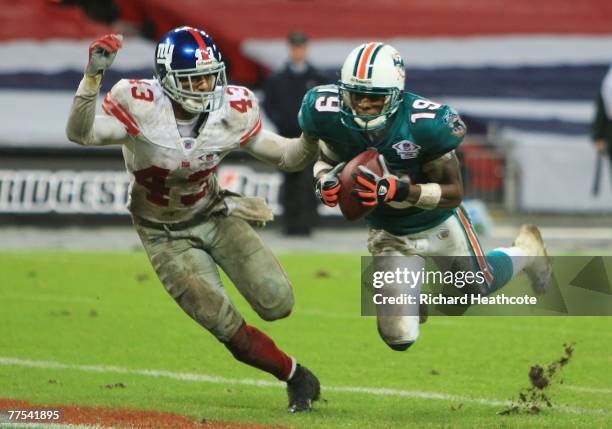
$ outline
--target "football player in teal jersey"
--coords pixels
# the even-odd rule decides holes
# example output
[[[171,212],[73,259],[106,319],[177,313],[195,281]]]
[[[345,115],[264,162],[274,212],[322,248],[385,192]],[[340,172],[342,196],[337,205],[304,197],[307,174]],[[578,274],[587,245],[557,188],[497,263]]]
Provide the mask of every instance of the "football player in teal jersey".
[[[306,94],[298,117],[305,137],[319,139],[319,158],[314,167],[315,191],[324,204],[334,207],[337,203],[341,185],[338,175],[345,163],[370,147],[378,149],[383,173],[379,176],[363,166],[357,180],[362,189],[354,191],[363,205],[375,207],[366,218],[369,227],[368,250],[374,256],[408,256],[402,259],[413,270],[424,269],[426,256],[432,256],[440,268],[444,265],[454,270],[470,265],[468,270],[481,273],[486,281],[477,293],[488,294],[498,290],[519,272],[526,271],[535,292],[543,293],[551,282],[551,266],[539,231],[534,225],[523,225],[512,246],[483,253],[467,212],[462,205],[463,187],[459,163],[455,151],[465,136],[466,128],[458,113],[452,108],[404,91],[405,71],[404,63],[398,51],[388,44],[373,42],[357,46],[344,61],[339,84],[315,87]],[[418,309],[413,306],[393,315],[377,309],[378,331],[385,342],[394,350],[404,351],[415,342],[419,333]],[[395,285],[396,292],[418,296],[420,289]]]

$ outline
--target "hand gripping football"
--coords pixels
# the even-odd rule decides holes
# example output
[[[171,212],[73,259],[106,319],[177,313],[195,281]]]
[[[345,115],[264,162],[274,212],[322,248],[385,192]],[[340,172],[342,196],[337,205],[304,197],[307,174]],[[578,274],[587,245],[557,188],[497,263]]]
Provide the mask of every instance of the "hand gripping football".
[[[357,167],[361,165],[365,166],[378,175],[382,175],[383,171],[378,158],[379,154],[375,148],[370,148],[355,157],[345,166],[340,175],[340,179],[342,187],[339,193],[339,206],[344,217],[348,220],[356,220],[368,214],[375,207],[368,207],[361,205],[358,197],[352,194],[353,190],[361,187],[353,177],[361,172]]]

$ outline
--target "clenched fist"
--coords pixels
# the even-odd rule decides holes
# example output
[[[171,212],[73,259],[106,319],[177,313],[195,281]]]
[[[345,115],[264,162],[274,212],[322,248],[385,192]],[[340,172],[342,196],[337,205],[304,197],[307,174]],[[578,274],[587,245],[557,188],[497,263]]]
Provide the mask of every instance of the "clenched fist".
[[[118,50],[122,47],[123,36],[119,34],[108,34],[93,42],[89,48],[89,60],[85,72],[88,76],[94,76],[102,73],[110,67],[113,62]]]

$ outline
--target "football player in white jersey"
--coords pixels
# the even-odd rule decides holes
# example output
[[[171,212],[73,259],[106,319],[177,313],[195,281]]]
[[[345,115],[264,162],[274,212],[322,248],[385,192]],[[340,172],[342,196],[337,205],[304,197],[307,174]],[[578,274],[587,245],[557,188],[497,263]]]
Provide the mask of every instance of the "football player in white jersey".
[[[319,380],[310,371],[276,346],[272,339],[256,328],[247,324],[230,299],[221,281],[217,265],[223,269],[252,307],[262,318],[269,321],[286,317],[291,313],[294,301],[291,284],[276,258],[249,224],[271,220],[271,211],[262,199],[243,197],[220,189],[215,173],[218,164],[229,152],[242,148],[254,156],[287,171],[302,170],[317,154],[317,141],[305,138],[287,139],[262,129],[257,99],[248,88],[227,85],[224,62],[213,40],[206,32],[190,27],[182,27],[170,31],[160,40],[155,53],[155,79],[120,80],[105,97],[103,104],[104,115],[95,115],[96,103],[104,71],[109,68],[122,44],[121,35],[107,35],[92,43],[89,50],[89,62],[74,99],[67,126],[68,139],[82,145],[120,144],[131,179],[129,208],[137,231],[150,260],[165,288],[188,315],[218,338],[238,360],[269,373],[287,382],[290,412],[308,410],[320,394]]]

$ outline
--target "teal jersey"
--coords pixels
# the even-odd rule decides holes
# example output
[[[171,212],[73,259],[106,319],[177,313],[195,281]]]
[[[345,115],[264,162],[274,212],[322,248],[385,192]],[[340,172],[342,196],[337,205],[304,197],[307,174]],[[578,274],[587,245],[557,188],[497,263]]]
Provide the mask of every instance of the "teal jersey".
[[[404,92],[402,101],[396,113],[389,119],[390,123],[378,138],[373,143],[365,133],[350,129],[342,124],[338,106],[338,90],[336,85],[326,85],[313,88],[305,95],[299,115],[299,122],[304,134],[323,140],[340,161],[349,161],[357,155],[370,147],[376,148],[384,157],[389,168],[398,176],[407,175],[412,183],[428,183],[422,167],[425,163],[453,150],[462,142],[465,132],[465,128],[456,111],[447,105],[441,105],[412,93]],[[389,204],[381,204],[365,218],[372,228],[383,229],[395,235],[402,235],[423,231],[438,225],[452,215],[453,209],[441,208],[430,210],[425,210],[415,207],[406,207],[407,203],[393,202]]]

